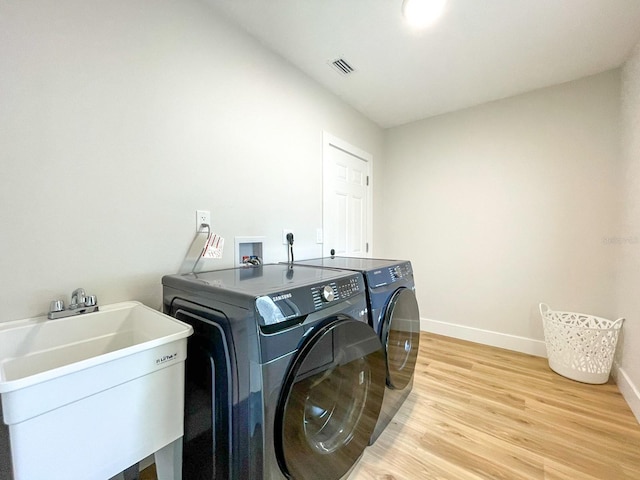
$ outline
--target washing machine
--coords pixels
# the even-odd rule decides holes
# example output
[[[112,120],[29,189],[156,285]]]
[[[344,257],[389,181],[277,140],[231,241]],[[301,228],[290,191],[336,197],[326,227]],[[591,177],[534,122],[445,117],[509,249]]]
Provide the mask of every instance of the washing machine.
[[[273,264],[162,277],[164,312],[194,326],[194,334],[189,338],[185,375],[185,429],[183,451],[183,478],[190,480],[211,479],[339,479],[348,474],[362,454],[377,424],[385,391],[384,354],[377,333],[369,326],[364,279],[360,273],[341,270],[326,270],[309,267]]]
[[[296,265],[335,269],[352,270],[363,274],[365,281],[368,306],[369,322],[380,338],[385,354],[386,387],[382,409],[379,419],[370,441],[372,445],[394,416],[412,390],[414,371],[418,355],[420,334],[420,319],[418,306],[415,294],[415,284],[411,261],[332,256],[328,257],[297,261]]]

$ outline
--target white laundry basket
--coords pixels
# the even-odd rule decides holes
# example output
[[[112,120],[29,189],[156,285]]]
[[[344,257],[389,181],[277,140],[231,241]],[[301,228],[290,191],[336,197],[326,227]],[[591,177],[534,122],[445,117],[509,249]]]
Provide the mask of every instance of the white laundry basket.
[[[608,381],[619,334],[624,318],[613,321],[598,317],[579,313],[555,311],[551,310],[547,304],[540,303],[539,307],[543,322],[545,339],[550,368],[559,374],[577,381],[593,384],[602,384]]]

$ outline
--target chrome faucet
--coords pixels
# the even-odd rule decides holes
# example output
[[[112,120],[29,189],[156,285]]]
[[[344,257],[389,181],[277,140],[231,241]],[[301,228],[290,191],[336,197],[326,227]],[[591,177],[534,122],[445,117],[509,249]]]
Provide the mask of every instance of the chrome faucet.
[[[75,309],[84,307],[86,300],[86,294],[84,288],[78,288],[72,292],[71,298],[71,302],[68,309],[76,310]]]
[[[48,319],[58,319],[81,314],[94,312],[99,310],[96,295],[86,295],[84,288],[78,288],[71,293],[71,301],[67,310],[66,308],[65,310],[64,301],[60,299],[53,300],[50,305],[50,310],[48,314]]]

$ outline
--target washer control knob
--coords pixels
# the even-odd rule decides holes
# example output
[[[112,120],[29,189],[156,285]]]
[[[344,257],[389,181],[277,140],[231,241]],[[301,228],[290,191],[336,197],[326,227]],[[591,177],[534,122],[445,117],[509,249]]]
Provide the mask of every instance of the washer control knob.
[[[397,278],[402,278],[402,270],[399,265],[393,268],[396,279]]]
[[[322,299],[326,302],[330,302],[334,300],[335,299],[335,295],[332,287],[327,285],[326,287],[325,285],[322,291]]]

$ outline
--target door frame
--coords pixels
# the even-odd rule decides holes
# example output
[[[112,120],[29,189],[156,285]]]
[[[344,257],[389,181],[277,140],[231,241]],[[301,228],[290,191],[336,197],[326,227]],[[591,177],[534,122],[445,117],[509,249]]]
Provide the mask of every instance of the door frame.
[[[329,200],[328,194],[331,183],[328,174],[332,169],[329,166],[330,160],[329,149],[336,148],[348,154],[358,158],[366,162],[367,166],[368,186],[366,194],[367,195],[366,228],[366,242],[368,246],[365,256],[372,257],[373,248],[373,155],[345,141],[326,131],[323,131],[323,144],[322,148],[323,168],[322,193],[322,229],[323,233],[322,242],[322,248],[323,256],[330,256],[330,249],[326,241],[324,233],[327,228],[327,224],[333,219],[329,214],[328,204]]]

